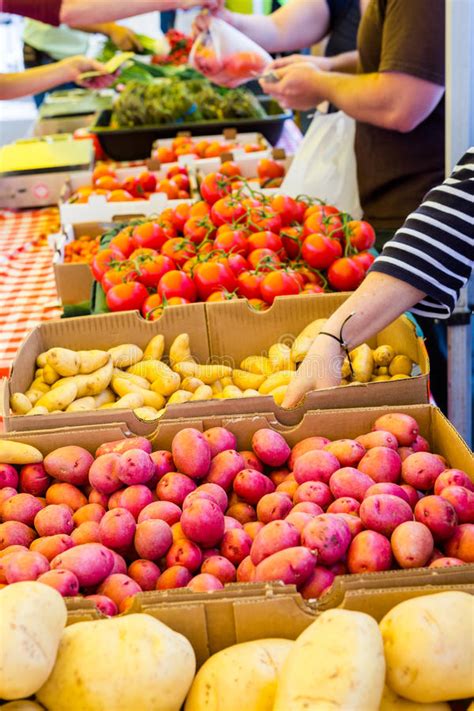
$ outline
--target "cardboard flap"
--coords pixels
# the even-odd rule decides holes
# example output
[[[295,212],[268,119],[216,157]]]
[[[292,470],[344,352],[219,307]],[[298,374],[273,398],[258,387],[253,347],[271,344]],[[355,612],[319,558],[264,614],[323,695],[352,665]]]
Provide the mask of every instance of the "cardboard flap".
[[[71,433],[71,428],[66,427],[50,430],[37,430],[29,432],[11,432],[7,434],[2,434],[2,439],[28,444],[36,447],[45,455],[58,448],[73,443],[86,449],[93,454],[102,443],[119,440],[133,436],[125,423],[116,422],[108,425],[101,424],[75,427],[73,437]],[[29,418],[31,420],[41,420],[41,416]]]

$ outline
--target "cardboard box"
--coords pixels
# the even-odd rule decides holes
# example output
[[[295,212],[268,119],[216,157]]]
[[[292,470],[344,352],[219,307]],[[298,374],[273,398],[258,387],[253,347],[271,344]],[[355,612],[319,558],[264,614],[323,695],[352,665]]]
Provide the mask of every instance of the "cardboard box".
[[[219,171],[220,163],[232,160],[240,167],[242,178],[249,179],[257,178],[258,174],[258,164],[262,158],[272,158],[285,169],[285,175],[288,170],[293,160],[293,156],[287,156],[285,151],[279,148],[275,148],[263,155],[260,153],[240,153],[234,157],[230,154],[225,154],[221,156],[202,160],[196,163],[196,171],[199,179],[211,173]]]
[[[64,263],[64,256],[65,246],[74,240],[85,235],[96,237],[103,234],[111,227],[110,223],[91,222],[75,225],[68,225],[63,227],[63,232],[57,234],[49,235],[48,240],[54,253],[53,260],[54,276],[59,297],[63,305],[74,305],[90,300],[93,282],[93,276],[89,265],[85,263]]]
[[[231,150],[226,153],[228,160],[237,160],[245,157],[249,155],[255,156],[257,160],[271,156],[272,146],[262,134],[257,132],[238,132],[233,128],[229,128],[224,130],[222,134],[215,134],[192,137],[192,132],[184,131],[177,134],[177,137],[185,136],[190,137],[197,141],[207,141],[210,143],[217,141],[227,143],[237,143],[241,145],[258,144],[261,146],[261,151],[257,151],[251,154],[240,148]],[[192,165],[198,168],[206,169],[209,164],[211,165],[215,164],[216,158],[195,158],[191,155],[183,155],[178,158],[179,163],[183,164]],[[152,154],[153,159],[155,149],[161,147],[171,147],[175,138],[165,138],[156,140],[153,145]],[[216,159],[220,164],[220,158]],[[162,164],[165,167],[169,164]],[[212,172],[212,169],[207,171]]]
[[[154,424],[141,422],[130,410],[106,410],[26,417],[9,415],[9,396],[14,392],[25,392],[32,382],[37,354],[54,346],[68,347],[73,349],[108,348],[121,343],[135,343],[142,347],[157,333],[164,334],[167,349],[176,335],[185,332],[189,334],[193,353],[199,362],[220,362],[236,367],[248,355],[264,354],[272,344],[280,340],[290,342],[312,319],[330,316],[346,298],[347,294],[324,294],[304,297],[279,297],[268,311],[258,312],[250,308],[245,300],[206,304],[201,303],[168,308],[157,322],[146,322],[135,311],[47,322],[35,328],[23,343],[13,364],[10,379],[4,382],[0,394],[0,411],[6,431],[86,425],[91,423],[125,422],[132,431],[138,434],[150,434],[154,428]],[[303,405],[289,411],[277,406],[272,397],[262,397],[196,402],[170,406],[161,421],[192,417],[223,416],[262,412],[283,425],[294,425],[300,421],[306,409],[325,409],[349,407],[366,407],[386,404],[403,405],[429,402],[429,362],[422,338],[416,335],[415,325],[404,315],[371,341],[372,346],[382,343],[390,345],[398,352],[406,353],[419,366],[420,375],[406,380],[372,383],[314,391],[307,396]]]

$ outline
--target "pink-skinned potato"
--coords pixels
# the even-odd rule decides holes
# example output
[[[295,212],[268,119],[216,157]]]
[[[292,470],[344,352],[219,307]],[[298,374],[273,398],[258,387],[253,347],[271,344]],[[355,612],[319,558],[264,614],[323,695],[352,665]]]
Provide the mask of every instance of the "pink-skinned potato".
[[[276,486],[276,492],[288,494],[286,495],[293,499],[299,487],[305,485],[300,485],[294,480],[287,480]],[[305,482],[307,483],[316,483],[318,482]]]
[[[192,578],[189,582],[186,587],[191,590],[195,592],[211,592],[217,590],[223,589],[224,585],[218,578],[211,574],[207,573],[201,573]]]
[[[175,471],[175,465],[170,451],[166,450],[158,450],[151,453],[150,456],[154,465],[154,470],[152,479],[149,483],[149,487],[156,487],[156,485],[167,472]]]
[[[131,512],[124,508],[117,507],[107,512],[100,522],[99,527],[100,542],[108,548],[115,550],[125,549],[133,543],[136,529],[136,524],[135,519]]]
[[[257,565],[263,560],[278,551],[300,545],[300,535],[296,527],[288,521],[282,520],[276,520],[267,524],[257,535],[251,546],[250,553],[253,564]]]
[[[209,500],[207,501],[212,501],[216,504],[215,498],[206,492],[197,492],[197,489],[189,493],[183,502],[182,509],[183,511],[189,507],[192,503],[194,501],[199,498]]]
[[[148,591],[155,590],[158,579],[160,576],[160,569],[155,563],[150,560],[142,559],[138,559],[131,563],[128,569],[128,576],[132,578],[140,587],[144,591]]]
[[[387,536],[390,536],[399,525],[406,521],[413,521],[413,513],[408,503],[400,497],[387,494],[376,494],[364,499],[359,510],[359,516],[366,529],[367,528]]]
[[[18,490],[19,481],[19,477],[16,469],[12,465],[0,463],[0,488],[10,487]],[[24,492],[27,493],[32,493],[30,492]]]
[[[151,480],[154,474],[155,466],[153,461],[149,454],[140,449],[131,449],[121,455],[121,465],[118,474],[120,481],[127,486],[139,484],[145,484]]]
[[[413,448],[409,447],[398,447],[397,452],[402,462],[402,463],[410,456],[414,453],[414,452]]]
[[[419,452],[411,455],[402,463],[402,478],[404,482],[411,485],[415,488],[420,490],[427,491],[433,488],[436,480],[445,468],[442,462],[433,454],[426,452]]]
[[[428,441],[423,436],[418,434],[413,443],[412,442],[412,447],[415,452],[423,451],[426,452],[430,452],[430,445]]]
[[[455,510],[451,503],[441,496],[431,495],[426,496],[419,500],[415,507],[414,511],[415,519],[428,527],[432,534],[435,541],[444,541],[448,539],[453,535],[458,522]]]
[[[467,564],[459,558],[449,557],[439,557],[434,560],[429,564],[428,568],[437,568],[456,567]]]
[[[236,581],[236,570],[234,565],[225,557],[219,555],[215,555],[206,559],[201,566],[201,573],[206,574],[210,574],[217,578],[223,585]]]
[[[262,498],[257,505],[257,519],[266,524],[275,520],[284,519],[289,514],[293,507],[293,503],[290,497],[286,494],[277,492],[273,492],[262,497]]]
[[[224,534],[225,525],[224,522],[224,515],[217,503],[213,500],[198,498],[193,501],[183,512],[181,518],[181,526],[187,538],[205,547],[212,547],[220,542]]]
[[[303,512],[296,512],[295,513],[293,509],[284,520],[294,526],[300,535],[305,527],[314,517],[312,514]]]
[[[190,478],[184,474],[177,472],[170,472],[163,476],[156,486],[156,494],[161,501],[168,501],[181,507],[187,495],[196,489],[196,483]]]
[[[43,463],[37,463],[24,465],[20,470],[20,490],[24,493],[28,493],[34,496],[44,496],[49,486],[52,482],[51,478],[46,472]]]
[[[358,442],[367,450],[380,446],[390,448],[396,450],[398,449],[398,441],[395,435],[390,432],[381,430],[377,430],[357,437],[356,440]]]
[[[76,576],[71,571],[65,570],[50,570],[41,574],[36,580],[55,589],[64,597],[73,597],[77,595],[79,591],[79,582]]]
[[[330,566],[328,566],[328,568],[335,576],[342,575],[347,575],[349,571],[348,570],[346,563],[342,561],[339,561],[334,564]]]
[[[266,494],[273,492],[275,488],[269,477],[256,470],[248,469],[243,469],[236,474],[233,483],[233,491],[246,503],[253,505],[257,504],[260,499]]]
[[[349,497],[342,497],[335,500],[329,505],[327,509],[327,513],[345,513],[349,514],[358,515],[360,507],[360,502],[353,498]]]
[[[449,486],[461,486],[471,491],[474,491],[474,486],[469,477],[464,471],[456,469],[446,469],[437,478],[434,485],[434,494],[440,495],[443,489]]]
[[[405,501],[411,506],[411,499],[407,491],[397,484],[386,482],[382,482],[380,483],[374,484],[365,492],[364,499],[370,497],[368,496],[383,494],[389,494],[395,496],[397,496]],[[418,500],[418,495],[416,500]]]
[[[340,439],[327,444],[323,449],[333,454],[338,459],[340,467],[356,467],[358,463],[366,453],[365,447],[358,441],[349,439]]]
[[[244,468],[249,469],[254,469],[263,473],[264,473],[264,466],[263,464],[253,451],[243,450],[238,452],[244,459]]]
[[[46,504],[66,504],[74,512],[88,503],[86,496],[75,486],[66,482],[51,484],[46,493]]]
[[[118,507],[127,509],[135,519],[137,519],[141,511],[148,505],[153,502],[153,493],[144,485],[136,484],[128,487],[121,491],[118,497]]]
[[[141,449],[149,454],[152,452],[152,446],[150,441],[143,437],[135,437],[104,443],[97,449],[95,454],[96,458],[108,453],[114,452],[115,453],[122,454],[127,451],[133,449]]]
[[[210,495],[216,502],[224,513],[228,506],[228,497],[225,490],[217,484],[210,482],[206,482],[197,487],[196,493],[206,492],[205,493]]]
[[[100,537],[100,524],[94,521],[86,521],[73,530],[70,535],[74,545],[79,545],[87,543],[101,542]]]
[[[406,484],[401,484],[400,486],[408,497],[408,503],[413,510],[417,503],[420,498],[420,494],[415,488],[410,485]]]
[[[326,567],[320,565],[316,565],[315,569],[307,581],[300,589],[300,593],[304,599],[317,599],[323,595],[331,586],[335,577],[334,573]]]
[[[316,554],[305,547],[299,546],[282,550],[277,552],[265,559],[255,567],[254,581],[259,582],[274,581],[279,580],[286,584],[291,584],[301,587],[306,583],[314,571],[316,563]]]
[[[179,566],[187,568],[190,572],[194,572],[201,566],[202,560],[202,554],[201,550],[197,544],[190,540],[183,538],[173,543],[168,551],[166,558],[166,565],[168,569],[174,566]]]
[[[399,480],[402,467],[402,462],[397,452],[387,447],[372,447],[367,452],[358,464],[358,469],[369,476],[375,483],[380,483],[384,482],[397,483]]]
[[[36,515],[34,521],[34,527],[40,536],[52,536],[58,534],[63,534],[70,535],[74,527],[74,522],[71,509],[64,504],[53,504],[40,509]]]
[[[408,415],[401,413],[392,413],[381,416],[375,421],[373,429],[387,431],[393,434],[397,439],[400,446],[411,446],[416,439],[419,433],[419,428],[418,424],[414,418]]]
[[[30,550],[38,552],[45,556],[50,561],[58,555],[67,550],[73,547],[74,543],[73,539],[69,535],[63,534],[56,534],[56,535],[38,538],[32,541],[30,545]]]
[[[253,541],[258,533],[265,525],[263,522],[255,521],[251,521],[243,524],[243,528],[245,532],[249,535],[252,540]]]
[[[459,523],[474,523],[474,493],[466,488],[461,486],[450,486],[442,489],[440,496],[450,502],[456,512],[457,518]]]
[[[447,556],[461,559],[464,563],[474,563],[474,524],[468,523],[457,526],[452,536],[444,545],[444,549]]]
[[[192,573],[188,568],[181,565],[173,565],[162,572],[161,576],[158,579],[156,586],[156,590],[161,590],[179,588],[185,588],[192,578]]]
[[[249,504],[243,502],[239,502],[229,507],[230,508],[226,511],[226,515],[234,518],[238,521],[243,525],[257,521],[257,515],[255,509]]]
[[[297,487],[292,498],[293,502],[297,504],[304,502],[311,502],[316,504],[325,510],[333,500],[333,496],[328,485],[320,481],[307,481]]]
[[[433,553],[434,543],[432,535],[429,529],[423,524],[416,521],[408,521],[399,525],[393,532],[391,538],[391,544],[393,555],[395,559],[401,568],[405,569],[421,567],[425,566]]]
[[[323,514],[313,519],[303,530],[301,537],[301,543],[309,549],[317,552],[318,562],[324,565],[331,565],[344,558],[351,541],[351,533],[348,525],[342,517],[332,514]]]
[[[83,523],[87,521],[94,521],[98,523],[102,519],[106,512],[105,507],[98,503],[89,503],[82,508],[76,511],[73,515],[73,520],[75,525],[78,526]]]
[[[204,431],[204,436],[210,447],[212,458],[223,451],[236,449],[237,441],[235,435],[228,430],[222,427],[214,427]]]
[[[288,463],[289,469],[293,471],[296,460],[305,453],[316,450],[322,450],[326,445],[330,444],[330,440],[324,437],[316,436],[306,438],[297,443],[292,449]]]
[[[286,464],[291,452],[291,449],[282,435],[272,430],[263,428],[255,432],[252,438],[252,449],[259,459],[268,466],[275,467],[280,467]]]
[[[319,515],[323,513],[323,509],[318,505],[313,502],[308,501],[304,501],[294,505],[290,513],[302,512],[311,514],[313,516]]]
[[[159,519],[164,521],[171,526],[180,520],[182,511],[179,506],[171,502],[165,501],[154,501],[141,510],[138,519],[138,523],[151,519]]]
[[[175,435],[172,442],[172,451],[173,459],[179,472],[185,474],[193,479],[203,479],[208,474],[211,462],[211,449],[209,443],[202,433],[193,428],[184,428]]]
[[[349,572],[354,574],[385,571],[391,569],[392,559],[391,547],[389,540],[381,534],[370,530],[364,530],[354,537],[349,547],[347,555],[347,565]]]
[[[108,576],[101,584],[97,590],[98,594],[103,595],[109,598],[117,605],[119,612],[124,612],[130,604],[131,598],[143,591],[137,582],[127,575],[121,574],[114,574]]]
[[[220,552],[219,548],[215,547],[216,548],[208,548],[203,550],[202,553],[202,565],[209,558],[213,557],[214,556],[220,556]]]
[[[88,496],[88,500],[90,504],[98,504],[105,509],[109,508],[108,507],[109,496],[100,492],[93,488],[92,488]]]
[[[437,560],[444,557],[444,555],[438,548],[434,547],[432,555],[429,560],[428,563],[430,564],[436,560]]]
[[[332,474],[340,468],[339,460],[330,452],[323,450],[312,450],[300,456],[299,456],[295,463],[293,473],[296,481],[300,484],[310,481],[319,481],[328,484]]]
[[[365,528],[362,522],[358,515],[351,514],[345,513],[338,513],[334,514],[341,518],[345,521],[349,528],[352,539]]]
[[[12,545],[20,545],[28,548],[32,542],[37,536],[36,532],[30,527],[18,521],[8,521],[0,524],[0,551]]]
[[[173,543],[174,543],[182,539],[186,539],[186,537],[182,529],[182,527],[180,521],[179,521],[174,524],[171,525],[171,529],[173,538]]]
[[[123,461],[120,454],[116,453],[108,453],[102,455],[95,460],[92,464],[89,471],[89,481],[92,487],[102,494],[108,495],[112,494],[121,488],[123,484],[120,478],[121,470],[123,465]]]
[[[46,456],[43,463],[46,473],[54,479],[77,486],[81,486],[87,483],[89,470],[95,458],[85,449],[81,447],[73,445],[69,445],[57,449]]]
[[[118,614],[118,608],[114,601],[105,595],[93,594],[92,595],[88,595],[83,599],[89,600],[94,603],[95,607],[104,615],[108,617],[114,616]]]
[[[111,510],[120,507],[120,498],[121,494],[124,490],[124,488],[123,488],[119,490],[110,495],[108,501],[108,510]]]
[[[270,478],[275,487],[277,487],[281,484],[286,481],[290,473],[289,469],[285,467],[281,468],[275,469],[270,473]]]
[[[23,581],[34,581],[43,573],[49,570],[50,565],[48,560],[41,554],[37,552],[28,551],[14,553],[4,558],[3,567],[3,571],[7,584],[11,584]]]
[[[245,461],[241,454],[235,450],[224,450],[211,459],[210,467],[205,482],[217,485],[227,492],[231,490],[234,481],[238,473],[245,468]]]
[[[28,550],[29,549],[25,546],[21,545],[12,545],[0,550],[0,560],[6,556],[12,554],[10,553],[19,552],[24,552]]]
[[[114,559],[111,551],[100,543],[88,543],[72,547],[57,556],[51,561],[51,569],[62,569],[69,570],[75,574],[79,581],[80,587],[91,587],[100,584],[110,573],[114,563]]]
[[[232,529],[224,534],[220,547],[220,551],[221,555],[228,559],[234,566],[238,566],[250,553],[252,544],[252,540],[248,534],[242,529]]]
[[[0,512],[0,515],[3,522],[14,521],[22,523],[28,526],[33,526],[35,517],[39,511],[43,508],[43,504],[38,498],[28,494],[16,494],[3,502]]]
[[[224,515],[224,533],[232,529],[243,529],[243,525],[236,519],[232,517]]]
[[[121,555],[115,551],[111,550],[112,555],[114,560],[112,568],[110,572],[110,575],[118,573],[127,574],[127,564],[125,560],[122,555]]]
[[[237,567],[236,578],[236,582],[252,582],[254,579],[255,571],[255,567],[251,560],[250,556],[245,557]]]
[[[173,542],[172,532],[170,526],[164,521],[157,519],[150,519],[137,524],[134,541],[134,547],[140,557],[150,560],[155,561],[159,560],[166,555]]]
[[[17,495],[18,491],[15,489],[11,487],[5,487],[2,489],[0,489],[0,511],[1,513],[1,508],[4,502],[8,500],[10,498]]]

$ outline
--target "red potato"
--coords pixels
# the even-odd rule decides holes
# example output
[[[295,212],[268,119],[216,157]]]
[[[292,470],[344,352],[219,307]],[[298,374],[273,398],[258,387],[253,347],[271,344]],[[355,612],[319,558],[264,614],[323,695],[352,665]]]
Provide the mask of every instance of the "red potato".
[[[338,459],[340,467],[356,467],[359,462],[366,453],[365,447],[360,442],[349,439],[340,439],[332,442],[324,447],[324,450],[329,452],[335,456]]]
[[[191,502],[187,509],[183,510],[181,518],[181,526],[187,538],[205,547],[212,547],[220,542],[224,534],[224,516],[221,510],[214,500],[207,500],[202,498],[198,498]]]
[[[94,521],[98,522],[102,519],[106,512],[106,509],[101,505],[97,503],[89,503],[82,508],[77,511],[73,514],[73,520],[75,525],[78,526],[83,523],[87,521]]]
[[[369,529],[385,535],[390,536],[398,525],[406,521],[413,521],[413,513],[408,503],[399,497],[388,494],[377,494],[364,499],[360,507],[359,516],[364,526]]]
[[[84,494],[76,487],[71,484],[62,482],[51,485],[46,492],[46,504],[65,504],[71,508],[73,512],[86,505],[88,501]]]
[[[340,468],[339,460],[331,453],[323,450],[312,450],[300,456],[299,456],[295,463],[293,473],[296,481],[300,484],[310,481],[319,481],[328,484],[332,474]]]
[[[329,487],[334,497],[337,498],[349,497],[361,502],[364,497],[366,492],[374,483],[371,477],[355,468],[349,467],[344,467],[334,472],[329,481]]]
[[[347,550],[351,541],[351,535],[349,527],[343,518],[332,514],[323,514],[313,519],[304,529],[301,536],[302,545],[313,551],[317,551],[318,562],[324,565],[331,565],[344,558]]]
[[[94,521],[87,521],[80,525],[71,532],[71,538],[75,546],[87,543],[101,542],[100,537],[100,524]]]
[[[444,545],[444,549],[447,556],[461,559],[464,563],[474,563],[474,524],[466,523],[458,526],[454,531],[453,535]]]
[[[415,568],[425,566],[433,553],[434,543],[432,535],[429,529],[423,524],[416,521],[406,521],[398,526],[393,532],[390,541],[394,557],[401,568]]]
[[[73,597],[77,595],[79,591],[79,582],[76,576],[71,571],[65,570],[50,570],[41,574],[36,580],[55,589],[64,597]]]
[[[180,565],[174,565],[163,571],[158,580],[156,586],[156,590],[161,590],[179,588],[185,588],[192,578],[192,574],[188,568]]]
[[[188,569],[189,571],[194,572],[202,565],[202,553],[198,545],[190,540],[183,538],[173,543],[168,551],[166,558],[166,566],[169,568],[173,566],[182,566]]]
[[[285,481],[290,473],[290,472],[285,466],[284,468],[274,469],[270,474],[270,478],[275,487],[277,487]]]
[[[414,418],[408,415],[400,413],[392,413],[380,417],[375,421],[373,429],[387,431],[393,434],[397,439],[400,446],[411,446],[416,439],[419,433],[419,428],[418,424]]]
[[[109,496],[104,494],[100,492],[93,488],[89,493],[88,500],[90,504],[97,504],[101,505],[106,510],[108,506]]]
[[[300,589],[300,593],[304,599],[317,599],[323,595],[331,586],[335,577],[334,573],[324,566],[316,565],[315,569],[305,584]]]
[[[255,569],[253,579],[257,582],[273,581],[280,580],[286,584],[293,584],[299,587],[304,585],[308,580],[314,571],[316,563],[316,556],[313,552],[302,546],[298,546],[277,552],[262,561]]]
[[[206,559],[201,566],[201,573],[206,574],[210,574],[217,578],[223,585],[236,581],[236,570],[233,564],[225,557],[219,555],[215,555]]]
[[[245,459],[235,450],[226,450],[216,455],[211,461],[210,467],[206,479],[206,483],[211,483],[219,486],[226,491],[230,490],[237,475],[245,466]]]
[[[3,522],[14,521],[22,523],[28,526],[33,526],[34,520],[37,514],[43,507],[43,505],[38,498],[28,494],[16,494],[3,502],[0,512],[1,517]]]
[[[17,495],[18,494],[17,490],[11,487],[6,487],[2,489],[0,489],[0,511],[1,513],[1,508],[4,502],[8,500],[10,498]],[[1,514],[0,517],[1,519]]]
[[[283,493],[274,492],[274,493],[264,495],[257,505],[257,519],[266,524],[272,521],[284,519],[293,508],[293,503],[289,496]]]
[[[214,556],[220,556],[220,550],[217,548],[209,548],[202,551],[202,562],[201,567],[202,569],[202,564],[209,558],[213,557]]]
[[[191,590],[195,592],[211,592],[215,590],[223,589],[224,585],[218,578],[213,575],[206,573],[201,573],[190,580],[186,587]]]
[[[253,541],[260,530],[262,530],[265,524],[259,521],[251,521],[243,524],[243,528],[245,532],[249,535],[252,540]]]
[[[389,494],[395,496],[397,496],[405,501],[411,506],[411,501],[410,497],[406,491],[400,486],[396,484],[387,482],[382,482],[380,483],[374,484],[365,492],[364,499],[369,497],[369,496],[381,494]]]
[[[172,451],[173,459],[179,472],[180,471],[193,479],[202,479],[208,474],[211,462],[211,449],[209,443],[202,433],[193,428],[185,428],[174,436],[172,443]]]
[[[252,441],[252,449],[258,458],[265,464],[272,467],[281,467],[286,463],[290,455],[291,451],[285,439],[280,434],[269,429],[260,429],[253,434]]]
[[[429,564],[428,568],[437,568],[456,567],[462,565],[466,565],[466,563],[460,559],[452,557],[439,557],[434,560]]]
[[[186,537],[182,529],[181,524],[182,523],[178,522],[172,525],[171,524],[171,529],[173,537],[173,542],[183,539],[187,538]]]
[[[108,502],[108,509],[111,510],[120,506],[120,498],[121,494],[124,490],[124,488],[123,488],[119,490],[110,495]]]
[[[307,481],[297,487],[293,497],[293,503],[298,504],[304,502],[312,502],[324,509],[333,501],[333,497],[329,488],[328,485],[320,481]]]
[[[296,460],[305,453],[316,450],[322,450],[326,445],[330,444],[330,440],[324,437],[314,436],[312,437],[306,438],[297,443],[292,449],[288,463],[289,469],[293,471]]]
[[[7,584],[11,584],[23,581],[34,581],[42,574],[49,570],[49,561],[41,554],[37,552],[27,551],[14,553],[4,558],[3,566],[3,571]]]
[[[347,565],[349,572],[354,574],[385,571],[391,569],[392,559],[391,548],[389,540],[381,534],[370,530],[364,530],[355,536],[349,547],[347,555]]]
[[[282,550],[300,545],[300,535],[296,527],[286,520],[276,520],[267,524],[257,535],[251,546],[250,553],[251,558],[254,565],[258,565],[261,561],[274,553]]]
[[[196,485],[194,481],[184,474],[176,472],[170,472],[162,477],[162,478],[158,483],[156,489],[156,493],[159,499],[163,501],[168,501],[178,506],[182,506],[183,502],[187,495],[196,489]]]
[[[138,517],[138,523],[151,519],[159,519],[165,521],[170,527],[175,523],[179,522],[182,512],[179,506],[169,501],[154,501],[141,510]]]
[[[277,492],[286,494],[293,499],[300,485],[294,480],[288,480],[283,482],[276,487]],[[310,483],[310,484],[319,482],[306,482],[306,484]],[[304,484],[300,486],[306,486]]]
[[[111,552],[113,556],[114,561],[113,566],[110,572],[110,575],[118,573],[127,574],[127,565],[125,559],[117,552],[112,550]]]
[[[340,561],[336,563],[328,567],[328,568],[335,576],[342,575],[347,575],[349,571],[348,572],[347,564],[342,561]]]
[[[377,430],[357,437],[356,440],[358,442],[367,450],[380,446],[390,448],[394,450],[398,450],[398,441],[395,435],[390,432],[381,430]]]
[[[264,471],[264,467],[262,463],[258,457],[251,451],[243,450],[238,453],[243,457],[244,461],[244,468],[249,469],[254,469],[263,473]]]
[[[17,521],[8,521],[0,524],[0,551],[12,545],[20,545],[28,548],[32,542],[37,537],[36,533],[33,529],[22,523]]]
[[[138,524],[135,531],[134,544],[135,549],[140,557],[155,561],[164,557],[170,548],[173,542],[173,538],[170,526],[164,521],[157,519],[150,519]]]
[[[249,504],[243,502],[239,502],[229,507],[226,513],[227,516],[235,518],[238,521],[243,525],[247,523],[256,522],[257,520],[257,515],[255,509]]]
[[[216,502],[224,513],[228,506],[228,498],[225,490],[220,486],[214,483],[209,482],[199,485],[195,491],[195,493],[199,493],[204,492],[212,497]]]
[[[406,460],[411,454],[415,453],[414,452],[413,448],[409,447],[398,447],[397,451],[402,462]]]
[[[327,509],[327,513],[345,513],[349,514],[358,515],[360,507],[360,502],[353,498],[349,497],[342,497],[335,500],[329,505]]]
[[[64,569],[69,570],[75,574],[79,581],[80,587],[91,587],[100,584],[110,573],[114,563],[114,559],[111,551],[100,543],[88,543],[73,547],[56,556],[51,562],[51,569]]]
[[[474,523],[474,492],[471,491],[461,486],[450,486],[442,489],[440,496],[450,502],[456,512],[457,518],[459,523]]]
[[[358,464],[358,469],[369,476],[375,483],[387,482],[396,483],[399,481],[402,464],[401,460],[397,452],[389,448],[383,447],[372,447],[367,452]]]
[[[8,464],[4,464],[0,463],[0,489],[7,487],[15,489],[18,489],[19,479],[18,474],[16,470],[12,465]],[[24,492],[27,493],[32,493],[30,492]]]
[[[46,456],[43,463],[46,473],[54,479],[74,485],[81,486],[88,482],[88,478],[89,470],[95,458],[85,449],[81,447],[73,445],[69,445],[57,449]]]
[[[95,605],[98,610],[104,615],[108,617],[114,616],[118,614],[118,608],[116,604],[108,597],[104,595],[93,594],[84,597],[84,599],[92,601]]]
[[[157,565],[150,560],[138,559],[131,564],[128,569],[128,574],[140,587],[144,591],[156,590],[156,585],[160,575],[160,570]]]
[[[255,571],[255,567],[251,560],[250,556],[245,557],[237,567],[236,578],[237,582],[252,582],[254,579]]]
[[[408,503],[413,510],[420,497],[419,492],[415,488],[410,485],[406,484],[401,484],[400,486],[408,497]]]
[[[443,472],[445,468],[442,462],[433,454],[426,452],[417,452],[406,458],[402,465],[402,478],[404,482],[411,485],[417,489],[425,491],[432,489],[437,478]]]
[[[122,486],[122,482],[120,478],[120,474],[123,463],[120,453],[108,453],[100,456],[92,463],[89,472],[89,482],[96,490],[102,494],[109,495],[119,490]]]
[[[352,539],[365,528],[362,522],[358,515],[351,514],[345,513],[338,513],[334,515],[336,515],[344,520],[348,526],[351,534]]]
[[[273,492],[275,487],[269,478],[257,470],[247,469],[243,469],[237,473],[233,482],[233,491],[246,503],[254,505],[266,494]]]
[[[109,598],[117,605],[119,612],[124,612],[129,606],[133,597],[142,591],[138,583],[127,575],[121,574],[111,574],[102,582],[97,591],[99,595],[104,595]]]
[[[68,549],[73,547],[74,543],[73,539],[69,535],[61,534],[56,534],[56,535],[38,538],[32,541],[30,545],[30,550],[41,553],[43,555],[50,561],[55,557]]]
[[[163,476],[169,472],[175,471],[175,464],[174,464],[171,452],[164,450],[160,450],[150,453],[150,455],[154,465],[154,471],[152,479],[149,483],[149,487],[155,487],[159,480],[160,481]]]
[[[29,549],[28,548],[22,545],[11,545],[4,549],[0,550],[0,560],[6,556],[14,552],[26,551]]]
[[[100,542],[105,546],[111,549],[116,550],[125,549],[133,543],[136,529],[136,523],[134,517],[131,512],[124,508],[117,507],[107,512],[100,522],[99,527]]]
[[[252,540],[248,534],[242,529],[232,529],[224,534],[220,547],[220,551],[221,555],[228,559],[233,565],[237,566],[241,563],[243,559],[249,555],[252,544]]]
[[[293,525],[297,530],[300,536],[305,526],[315,517],[311,514],[302,512],[295,512],[292,510],[285,519],[285,521]]]
[[[124,484],[128,486],[140,484],[145,484],[151,480],[154,474],[155,466],[149,454],[140,449],[129,450],[121,455],[121,465],[118,474],[120,481]]]
[[[294,505],[290,513],[302,512],[311,514],[312,516],[316,516],[324,513],[322,508],[318,505],[313,502],[308,501],[304,501]]]
[[[148,505],[153,502],[153,494],[146,486],[137,484],[129,486],[120,492],[118,498],[118,506],[121,508],[127,509],[135,519],[137,519],[141,511]]]
[[[471,491],[474,491],[474,485],[466,473],[461,470],[455,469],[446,469],[436,479],[434,486],[434,494],[440,495],[443,489],[449,486],[461,486]]]
[[[243,525],[236,519],[232,517],[228,516],[224,516],[224,532],[227,532],[228,530],[237,529],[243,529]]]
[[[209,501],[214,501],[212,502],[217,503],[213,497],[209,494],[205,492],[198,493],[194,490],[188,494],[183,502],[182,509],[183,511],[189,507],[195,499],[205,499]]]
[[[203,433],[210,447],[211,453],[211,457],[213,458],[218,454],[226,450],[236,450],[237,442],[235,435],[223,427],[214,427],[207,430]]]
[[[435,541],[444,541],[450,538],[454,533],[458,522],[455,509],[450,502],[440,496],[433,495],[424,497],[418,501],[414,509],[415,519],[428,527],[432,534]]]
[[[131,438],[119,440],[102,444],[97,450],[95,454],[96,458],[112,452],[122,454],[131,449],[141,449],[149,454],[152,452],[152,446],[150,441],[143,437],[134,437]]]
[[[412,447],[415,453],[416,452],[422,451],[426,452],[430,452],[430,445],[428,441],[422,436],[418,434],[413,443],[412,442]]]
[[[63,534],[70,535],[74,527],[74,523],[72,513],[70,508],[63,503],[58,505],[48,505],[44,508],[39,510],[34,519],[34,527],[40,536],[52,536],[58,534]]]

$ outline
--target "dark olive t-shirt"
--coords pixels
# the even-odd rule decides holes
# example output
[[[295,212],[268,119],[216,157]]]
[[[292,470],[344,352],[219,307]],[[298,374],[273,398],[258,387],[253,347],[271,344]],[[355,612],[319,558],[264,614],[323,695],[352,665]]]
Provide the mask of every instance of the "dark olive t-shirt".
[[[444,97],[430,115],[411,132],[405,133],[379,128],[366,123],[357,122],[355,146],[358,164],[358,177],[361,202],[365,217],[378,229],[397,229],[408,214],[418,207],[427,191],[444,180],[444,146],[445,116]],[[361,22],[358,35],[359,61],[358,71],[362,73],[385,72],[401,72],[443,86],[445,77],[445,0],[371,0]]]

